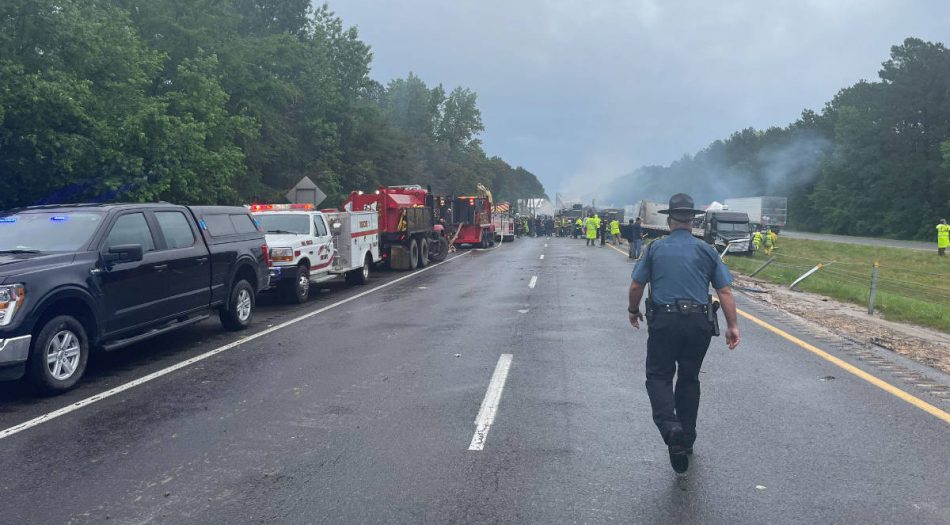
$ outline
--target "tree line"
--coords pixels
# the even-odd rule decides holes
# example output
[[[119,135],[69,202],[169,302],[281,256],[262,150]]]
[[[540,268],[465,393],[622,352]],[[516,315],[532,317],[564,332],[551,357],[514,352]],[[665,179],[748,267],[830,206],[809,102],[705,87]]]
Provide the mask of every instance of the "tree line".
[[[938,218],[950,218],[950,52],[941,44],[908,37],[901,45],[892,46],[889,59],[882,64],[878,81],[862,81],[841,90],[818,112],[806,109],[795,123],[763,130],[743,129],[667,166],[645,166],[611,184],[614,198],[666,200],[671,193],[689,190],[700,203],[732,197],[770,195],[789,196],[789,227],[840,234],[932,239]]]
[[[533,173],[485,153],[478,138],[484,127],[474,91],[464,88],[429,87],[415,74],[383,84],[371,79],[372,49],[326,5],[316,8],[307,0],[7,0],[0,4],[0,124],[0,209],[43,203],[89,201],[169,201],[181,203],[238,203],[257,200],[281,202],[283,193],[303,176],[309,176],[329,195],[328,204],[338,204],[352,189],[370,190],[381,184],[424,184],[445,195],[472,192],[478,182],[492,188],[498,200],[544,196],[544,189]]]

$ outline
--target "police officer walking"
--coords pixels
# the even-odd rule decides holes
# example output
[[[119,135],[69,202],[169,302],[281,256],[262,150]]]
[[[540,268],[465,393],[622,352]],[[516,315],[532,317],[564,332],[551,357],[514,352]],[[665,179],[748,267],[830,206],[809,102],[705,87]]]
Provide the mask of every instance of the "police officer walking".
[[[646,314],[648,325],[646,368],[646,387],[651,404],[653,419],[667,446],[672,467],[678,473],[686,472],[696,436],[696,424],[700,395],[699,372],[712,336],[718,335],[717,304],[713,303],[709,294],[710,283],[715,289],[727,322],[726,341],[730,349],[736,348],[740,341],[735,301],[730,287],[732,276],[713,247],[692,236],[690,227],[694,216],[705,212],[695,209],[692,198],[685,194],[676,194],[669,200],[669,209],[660,212],[668,215],[670,235],[649,245],[634,269],[629,294],[629,321],[636,330]],[[645,312],[641,313],[640,304],[645,288],[649,282],[650,290]],[[673,384],[674,373],[677,377],[674,390]]]

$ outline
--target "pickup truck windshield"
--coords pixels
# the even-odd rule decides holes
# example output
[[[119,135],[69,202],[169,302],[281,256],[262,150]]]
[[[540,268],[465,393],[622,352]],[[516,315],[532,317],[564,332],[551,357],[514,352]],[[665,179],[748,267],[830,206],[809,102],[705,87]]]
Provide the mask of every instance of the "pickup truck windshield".
[[[265,232],[270,233],[290,233],[310,235],[310,216],[302,214],[274,214],[270,213],[255,216],[261,223]]]
[[[67,212],[30,212],[13,215],[0,214],[0,253],[5,252],[65,252],[76,251],[86,244],[101,224],[104,214],[95,212]]]
[[[738,223],[722,222],[718,222],[717,226],[718,232],[735,232],[748,233],[750,228],[749,223]]]

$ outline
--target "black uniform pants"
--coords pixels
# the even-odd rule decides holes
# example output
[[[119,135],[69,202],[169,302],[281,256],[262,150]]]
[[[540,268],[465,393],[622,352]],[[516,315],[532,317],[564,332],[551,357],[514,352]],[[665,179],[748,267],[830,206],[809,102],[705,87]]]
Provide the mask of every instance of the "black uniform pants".
[[[700,395],[699,372],[712,336],[712,328],[705,314],[694,313],[684,316],[678,313],[656,313],[648,328],[646,367],[646,387],[651,404],[653,419],[667,445],[671,429],[680,425],[685,434],[687,447],[696,440],[696,424]],[[676,374],[676,385],[674,390],[673,383]]]

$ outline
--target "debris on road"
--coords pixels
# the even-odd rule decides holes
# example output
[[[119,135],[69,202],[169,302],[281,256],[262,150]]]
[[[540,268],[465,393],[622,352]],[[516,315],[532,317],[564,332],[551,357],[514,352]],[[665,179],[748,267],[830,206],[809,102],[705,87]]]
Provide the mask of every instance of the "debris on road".
[[[922,364],[950,374],[950,335],[931,329],[914,325],[889,321],[877,315],[869,316],[864,307],[842,302],[809,292],[791,291],[781,286],[736,274],[736,289],[742,291],[749,287],[763,289],[766,293],[746,294],[752,299],[778,308],[814,323],[845,337],[869,345],[875,345],[892,351]]]

